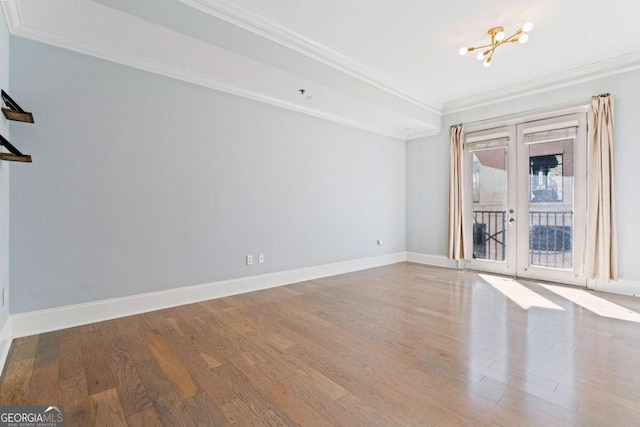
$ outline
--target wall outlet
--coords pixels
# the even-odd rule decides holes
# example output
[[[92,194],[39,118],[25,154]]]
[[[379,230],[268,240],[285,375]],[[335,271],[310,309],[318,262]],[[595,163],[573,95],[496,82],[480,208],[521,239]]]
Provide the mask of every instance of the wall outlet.
[[[264,254],[260,253],[262,254],[259,254],[258,260],[259,264],[263,264],[265,260],[264,255]]]
[[[2,302],[2,306],[5,306],[6,302],[6,288],[2,288],[1,297]]]
[[[378,239],[377,241],[377,245],[380,246],[384,245],[383,244],[383,240],[382,239]]]
[[[247,255],[246,258],[246,265],[252,265],[253,263],[253,256],[251,255]]]

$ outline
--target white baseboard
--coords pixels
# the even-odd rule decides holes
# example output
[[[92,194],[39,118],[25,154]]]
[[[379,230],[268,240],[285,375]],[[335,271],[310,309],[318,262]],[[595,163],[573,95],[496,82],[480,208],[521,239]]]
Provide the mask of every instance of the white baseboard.
[[[0,375],[3,370],[6,363],[12,340],[12,336],[11,331],[12,331],[11,324],[12,318],[8,317],[0,333]]]
[[[11,337],[16,338],[138,314],[161,309],[244,293],[310,280],[396,263],[406,261],[406,252],[383,255],[297,269],[179,288],[60,307],[11,315]]]
[[[452,260],[444,256],[432,255],[420,253],[410,252],[406,252],[406,261],[412,262],[434,266],[444,267],[448,268],[457,269],[457,261]]]
[[[589,281],[587,287],[594,290],[601,292],[606,292],[620,294],[630,296],[640,296],[640,282],[638,281],[626,280],[622,279],[617,281],[611,282]]]
[[[587,288],[595,291],[612,293],[630,296],[640,296],[640,281],[626,280],[623,279],[613,282],[588,281]],[[452,260],[444,256],[433,255],[411,252],[406,252],[406,261],[435,266],[457,269],[457,261]]]

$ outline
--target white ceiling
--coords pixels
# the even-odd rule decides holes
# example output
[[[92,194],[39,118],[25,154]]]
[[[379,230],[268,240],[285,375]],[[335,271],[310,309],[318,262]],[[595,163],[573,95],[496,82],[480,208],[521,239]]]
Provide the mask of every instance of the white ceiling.
[[[405,140],[440,131],[441,114],[540,91],[640,67],[640,0],[539,0],[535,2],[516,0],[448,0],[440,3],[421,0],[168,0],[59,0],[46,2],[38,0],[11,0],[2,2],[12,33],[162,74]],[[485,69],[474,55],[459,56],[458,49],[464,45],[486,44],[486,29],[501,24],[509,34],[529,20],[535,24],[528,43],[503,46],[495,53],[493,66]],[[304,98],[296,90],[306,88]]]
[[[234,0],[239,4],[347,56],[389,78],[395,86],[428,104],[437,106],[494,89],[520,83],[640,51],[640,1],[628,0],[603,1],[599,0],[486,0],[482,1],[460,0],[433,1],[415,0],[373,1],[369,0]],[[488,28],[502,25],[507,32],[512,32],[531,20],[535,25],[527,45],[504,46],[496,53],[494,66],[485,70],[472,55],[462,58],[457,54],[460,46],[486,44]]]

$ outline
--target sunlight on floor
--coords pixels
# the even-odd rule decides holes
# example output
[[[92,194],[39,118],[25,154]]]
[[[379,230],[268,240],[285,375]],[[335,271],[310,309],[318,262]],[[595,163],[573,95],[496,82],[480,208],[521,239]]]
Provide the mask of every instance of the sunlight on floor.
[[[511,279],[507,278],[482,274],[478,274],[481,278],[493,287],[522,308],[526,310],[532,307],[544,308],[564,311],[564,309],[556,304],[541,296],[526,287]]]
[[[555,285],[539,284],[539,285],[552,292],[594,313],[604,317],[629,321],[640,323],[640,314],[619,305],[596,296],[591,293],[581,289]]]

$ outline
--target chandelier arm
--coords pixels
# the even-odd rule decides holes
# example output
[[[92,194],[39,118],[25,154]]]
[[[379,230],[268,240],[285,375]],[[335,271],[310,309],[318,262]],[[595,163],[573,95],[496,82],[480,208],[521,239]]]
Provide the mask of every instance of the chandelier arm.
[[[492,47],[494,45],[490,44],[485,45],[472,47],[467,48],[469,49],[467,50],[470,51],[481,49],[488,47]]]
[[[487,51],[488,55],[489,56],[485,55],[485,57],[484,66],[486,67],[490,66],[492,59],[493,56],[495,52],[495,47]]]
[[[502,41],[502,43],[505,43],[514,41],[513,38],[522,34],[523,30],[521,27],[519,30],[518,30],[513,34],[507,38]]]

